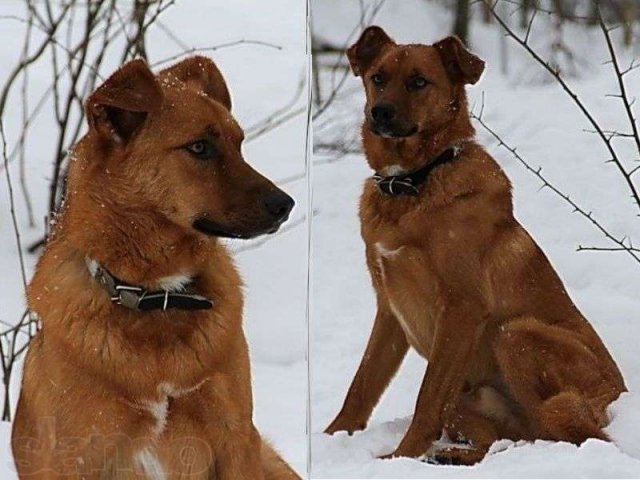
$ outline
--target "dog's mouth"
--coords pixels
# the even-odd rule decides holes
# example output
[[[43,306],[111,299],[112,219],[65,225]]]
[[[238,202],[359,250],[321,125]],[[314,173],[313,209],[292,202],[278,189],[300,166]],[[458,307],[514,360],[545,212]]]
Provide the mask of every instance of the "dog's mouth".
[[[369,128],[371,132],[383,138],[396,139],[406,138],[412,136],[418,132],[418,127],[415,125],[405,128],[400,128],[396,126],[385,124],[378,124],[373,122],[369,122]]]
[[[195,220],[192,225],[194,229],[209,236],[213,236],[222,238],[241,239],[251,239],[263,235],[276,233],[287,218],[285,218],[265,228],[259,228],[252,230],[240,231],[223,226],[216,222],[204,217],[200,217]]]

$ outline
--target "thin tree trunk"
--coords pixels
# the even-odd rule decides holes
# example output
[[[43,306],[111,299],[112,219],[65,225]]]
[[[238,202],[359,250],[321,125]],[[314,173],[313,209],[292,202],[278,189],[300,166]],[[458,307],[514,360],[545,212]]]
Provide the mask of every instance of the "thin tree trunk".
[[[633,23],[637,14],[637,4],[629,0],[625,0],[621,6],[621,20],[623,31],[623,39],[625,47],[631,46],[633,38]]]
[[[520,26],[523,30],[527,28],[531,17],[530,16],[534,13],[533,11],[538,7],[537,0],[522,0],[520,11]]]
[[[470,0],[457,0],[456,5],[455,20],[454,24],[453,33],[464,43],[468,43],[469,24],[470,10]]]

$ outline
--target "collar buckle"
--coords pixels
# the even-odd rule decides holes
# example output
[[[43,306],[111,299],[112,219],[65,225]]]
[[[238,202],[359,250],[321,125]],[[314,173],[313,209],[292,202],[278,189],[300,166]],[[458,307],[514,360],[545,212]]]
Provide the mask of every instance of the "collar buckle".
[[[140,301],[142,297],[137,292],[130,290],[119,290],[117,303],[127,308],[132,309],[137,309],[139,305]],[[144,297],[144,291],[143,294]]]
[[[439,166],[450,162],[457,157],[462,149],[462,145],[456,145],[447,149],[432,161],[416,171],[410,173],[392,176],[384,176],[376,173],[373,177],[379,190],[384,194],[391,196],[417,196],[419,192],[419,186],[426,181],[433,170]]]

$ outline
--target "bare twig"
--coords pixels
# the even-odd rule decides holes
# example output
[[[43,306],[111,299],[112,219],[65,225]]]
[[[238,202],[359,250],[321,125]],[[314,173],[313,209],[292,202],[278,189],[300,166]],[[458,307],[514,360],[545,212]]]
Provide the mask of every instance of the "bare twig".
[[[593,19],[591,17],[582,15],[568,14],[566,12],[562,14],[564,20],[570,20],[579,23],[591,23]],[[548,8],[545,8],[536,3],[528,6],[534,13],[539,12],[551,15],[557,15],[557,12]],[[504,2],[515,6],[519,9],[523,7],[522,0],[500,0]],[[488,6],[485,0],[480,0],[480,2]]]
[[[11,416],[10,386],[13,370],[15,363],[28,347],[30,341],[39,327],[38,320],[26,310],[17,324],[5,330],[0,333],[0,366],[2,367],[4,392],[4,401],[2,419],[4,421],[11,421]],[[20,345],[18,342],[20,333],[26,336]]]
[[[605,38],[610,56],[611,63],[614,69],[618,83],[619,91],[620,92],[619,97],[623,104],[625,109],[626,115],[633,133],[630,136],[634,139],[639,156],[640,154],[640,136],[637,123],[632,110],[631,103],[629,99],[624,80],[625,73],[621,70],[614,46],[610,34],[609,28],[605,25],[599,6],[597,6],[598,22]]]
[[[580,245],[577,247],[577,251],[600,251],[609,252],[626,251],[630,250],[636,252],[640,252],[640,249],[633,247],[606,247],[584,246]]]
[[[306,214],[297,219],[290,221],[281,228],[276,233],[269,236],[262,236],[256,240],[250,241],[246,241],[237,247],[233,247],[231,248],[234,253],[239,253],[255,249],[280,235],[281,235],[294,229],[299,226],[304,224],[306,220]]]
[[[8,190],[10,213],[12,221],[20,266],[22,282],[25,289],[27,285],[26,272],[22,248],[21,238],[15,209],[15,205],[12,182],[10,172],[8,167],[7,144],[4,128],[4,123],[0,117],[0,138],[2,142],[2,155],[5,168],[5,176]]]
[[[59,15],[51,25],[48,30],[48,35],[36,49],[34,53],[20,61],[7,77],[8,78],[0,95],[0,118],[3,115],[9,93],[14,82],[17,78],[22,70],[26,67],[37,61],[46,50],[53,39],[59,26],[61,25],[68,10],[74,3],[70,2],[65,5]],[[3,18],[18,18],[16,17],[6,16]]]
[[[282,50],[282,46],[268,42],[256,40],[252,40],[240,39],[213,46],[205,47],[193,47],[187,50],[184,50],[177,54],[165,58],[151,64],[152,67],[156,67],[173,61],[188,55],[191,55],[196,53],[211,52],[226,48],[242,45],[256,45],[271,48],[278,50]]]
[[[362,27],[370,24],[384,5],[386,0],[378,0],[368,12],[363,1],[361,4],[361,16],[359,24],[353,29],[347,37],[343,46],[342,52],[346,51],[355,34],[362,30]],[[325,112],[338,96],[347,79],[351,73],[349,69],[344,69],[339,81],[335,84],[324,102],[315,109],[312,116],[312,120],[315,121]],[[333,76],[342,64],[343,58],[341,54],[332,69]]]
[[[540,65],[552,76],[573,101],[600,137],[610,155],[610,159],[606,162],[614,164],[627,186],[636,206],[640,211],[640,194],[629,173],[624,166],[612,144],[612,138],[606,134],[600,124],[574,91],[566,82],[559,72],[555,69],[534,50],[530,45],[527,39],[520,37],[501,17],[495,10],[495,4],[490,0],[483,0],[492,16],[503,29],[507,35],[513,39]]]
[[[33,208],[27,182],[26,171],[26,147],[25,136],[21,135],[17,145],[19,152],[19,172],[20,184],[26,209],[30,227],[35,227],[35,222]],[[25,68],[22,74],[21,96],[22,98],[21,112],[22,128],[23,131],[27,129],[29,106],[29,97],[28,93],[29,79],[29,70]],[[31,42],[31,38],[33,26],[33,15],[30,13],[25,34],[25,39],[21,56],[21,61],[24,61],[28,56]],[[27,0],[28,10],[32,11],[31,1]]]
[[[481,107],[481,114],[476,114],[473,112],[469,115],[474,119],[498,142],[498,146],[502,147],[508,151],[515,158],[530,172],[534,174],[542,183],[542,188],[547,188],[572,207],[574,212],[579,214],[586,219],[610,241],[615,245],[614,251],[623,251],[630,255],[636,262],[640,263],[640,251],[630,244],[625,244],[626,237],[621,239],[613,235],[609,231],[599,220],[595,218],[592,212],[585,209],[563,192],[546,178],[542,173],[541,167],[534,168],[517,152],[516,148],[512,147],[506,143],[498,133],[494,130],[483,120],[482,115],[483,107]],[[577,250],[595,250],[597,247],[584,247],[580,246]]]
[[[273,112],[263,119],[250,126],[246,130],[246,141],[249,142],[287,122],[306,111],[306,106],[295,108],[299,102],[305,90],[306,84],[306,77],[303,71],[300,77],[296,90],[289,101],[284,106]]]
[[[22,245],[15,208],[15,204],[12,184],[10,172],[8,167],[7,144],[2,120],[0,117],[0,138],[2,142],[2,155],[5,168],[5,174],[8,190],[10,211],[20,266],[21,276],[25,292],[27,283],[26,276],[26,272],[22,250]],[[14,333],[7,346],[2,343],[6,339],[0,336],[0,360],[3,371],[3,383],[5,391],[4,394],[3,420],[10,420],[11,416],[10,407],[10,400],[9,396],[11,376],[15,359],[15,353],[16,337],[17,333]]]

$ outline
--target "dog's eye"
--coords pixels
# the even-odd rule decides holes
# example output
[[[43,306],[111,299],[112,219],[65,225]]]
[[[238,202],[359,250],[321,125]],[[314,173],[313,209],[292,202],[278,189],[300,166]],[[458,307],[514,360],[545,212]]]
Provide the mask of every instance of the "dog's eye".
[[[191,154],[199,159],[204,159],[202,160],[210,159],[214,157],[216,152],[214,147],[212,143],[208,140],[197,140],[185,146],[184,148],[191,153]]]
[[[416,90],[426,87],[429,82],[423,77],[419,76],[415,76],[410,79],[407,85],[409,89]]]
[[[384,78],[383,74],[379,73],[377,73],[371,76],[372,83],[379,86],[383,84],[384,80]]]

